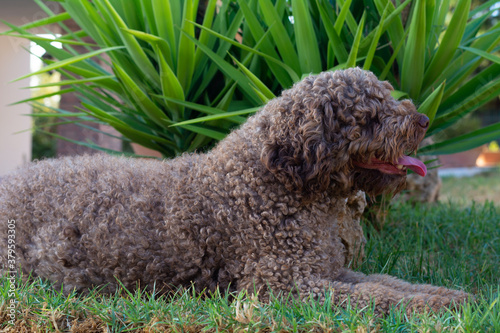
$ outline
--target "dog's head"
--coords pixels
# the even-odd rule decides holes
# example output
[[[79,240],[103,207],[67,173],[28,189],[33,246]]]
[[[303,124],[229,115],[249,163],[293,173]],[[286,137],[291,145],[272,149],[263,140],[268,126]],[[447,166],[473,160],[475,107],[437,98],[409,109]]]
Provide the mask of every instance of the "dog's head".
[[[331,189],[337,193],[361,189],[372,195],[388,192],[397,192],[403,188],[408,168],[422,176],[426,173],[425,164],[407,155],[415,152],[427,129],[429,122],[427,117],[417,112],[415,107],[409,100],[397,101],[391,95],[392,86],[387,82],[380,81],[370,72],[354,68],[307,77],[267,105],[262,112],[268,112],[269,122],[261,157],[263,163],[289,190],[312,194]]]

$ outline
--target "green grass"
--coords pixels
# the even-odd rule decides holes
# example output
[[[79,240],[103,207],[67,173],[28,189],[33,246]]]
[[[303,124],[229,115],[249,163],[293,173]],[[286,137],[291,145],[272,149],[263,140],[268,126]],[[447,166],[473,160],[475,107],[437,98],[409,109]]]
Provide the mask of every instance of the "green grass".
[[[428,283],[462,289],[477,295],[476,301],[463,306],[457,311],[443,310],[438,313],[415,314],[409,317],[401,310],[396,310],[386,317],[375,317],[373,308],[359,309],[348,306],[344,309],[335,307],[328,303],[321,305],[313,301],[306,302],[274,300],[268,304],[264,304],[243,293],[231,297],[227,294],[205,295],[194,294],[191,290],[183,290],[174,295],[162,296],[151,294],[122,292],[121,295],[103,296],[97,293],[64,296],[44,282],[37,280],[24,284],[17,280],[16,289],[17,309],[15,327],[9,327],[6,306],[9,283],[4,278],[0,285],[0,332],[67,332],[194,332],[203,331],[296,332],[300,331],[329,332],[500,332],[500,270],[499,209],[492,204],[474,204],[466,208],[445,204],[412,206],[408,204],[396,203],[389,214],[387,223],[381,232],[377,232],[369,226],[365,225],[368,241],[366,249],[367,259],[359,269],[366,273],[387,273],[415,283]]]
[[[440,199],[441,202],[453,202],[462,205],[468,205],[472,201],[483,203],[487,201],[495,202],[500,205],[500,167],[496,168],[481,174],[471,177],[456,178],[454,177],[446,177],[442,178],[443,186],[441,190]]]

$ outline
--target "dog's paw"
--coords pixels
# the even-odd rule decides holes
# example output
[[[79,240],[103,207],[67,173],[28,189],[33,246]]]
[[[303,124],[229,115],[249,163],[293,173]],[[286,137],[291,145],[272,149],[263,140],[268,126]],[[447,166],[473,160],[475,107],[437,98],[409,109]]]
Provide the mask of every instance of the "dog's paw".
[[[438,312],[442,309],[449,309],[456,310],[459,305],[464,303],[468,298],[469,295],[465,293],[459,297],[450,297],[438,295],[422,294],[414,295],[409,302],[406,309],[407,314],[410,314],[414,312],[418,312],[420,313],[432,311],[434,312]]]

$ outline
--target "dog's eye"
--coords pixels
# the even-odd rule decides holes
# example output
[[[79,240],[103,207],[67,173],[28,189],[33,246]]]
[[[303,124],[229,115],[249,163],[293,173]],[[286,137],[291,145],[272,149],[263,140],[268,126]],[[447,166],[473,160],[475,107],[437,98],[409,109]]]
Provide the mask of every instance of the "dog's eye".
[[[380,125],[381,121],[379,118],[380,117],[374,117],[367,120],[366,126],[369,127],[374,128]]]
[[[409,150],[405,150],[404,153],[404,155],[409,156],[417,155],[416,154],[417,151],[415,150],[411,151]]]

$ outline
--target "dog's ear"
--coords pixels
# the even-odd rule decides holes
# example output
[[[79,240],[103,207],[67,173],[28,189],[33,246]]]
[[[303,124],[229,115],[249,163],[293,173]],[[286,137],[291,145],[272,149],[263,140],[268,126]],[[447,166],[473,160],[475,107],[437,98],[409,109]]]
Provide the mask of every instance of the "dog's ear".
[[[270,123],[261,154],[261,160],[268,170],[272,172],[278,180],[284,184],[288,190],[302,193],[308,195],[324,191],[331,186],[332,181],[338,182],[344,173],[340,171],[349,163],[348,154],[344,152],[348,147],[343,144],[340,133],[327,133],[338,128],[335,123],[333,106],[325,107],[319,103],[309,104],[305,100],[304,103],[290,105],[291,109],[279,112]]]

